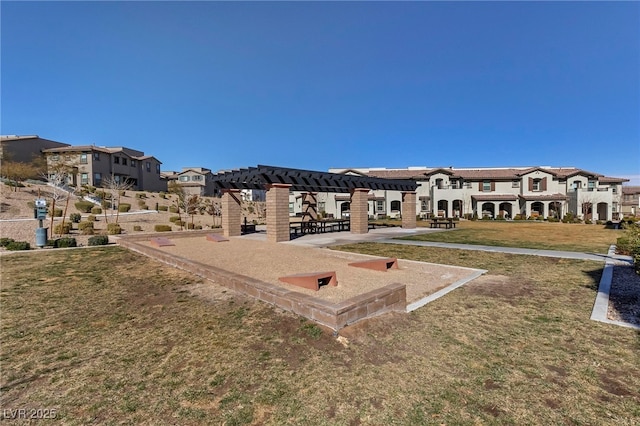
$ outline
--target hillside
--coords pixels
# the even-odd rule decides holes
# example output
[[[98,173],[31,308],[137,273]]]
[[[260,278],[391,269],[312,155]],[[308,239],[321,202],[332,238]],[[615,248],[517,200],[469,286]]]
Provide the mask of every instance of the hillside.
[[[35,244],[35,230],[38,226],[38,221],[33,218],[33,202],[37,197],[45,198],[50,207],[52,202],[52,188],[46,185],[28,184],[16,191],[0,182],[0,237],[6,237]],[[126,191],[119,201],[120,206],[125,203],[132,205],[129,213],[119,213],[117,219],[124,233],[136,233],[153,232],[156,224],[172,225],[172,230],[180,230],[180,227],[171,222],[170,218],[178,215],[167,210],[176,204],[177,196],[170,194],[156,193],[145,191]],[[221,226],[221,217],[208,214],[204,211],[193,216],[187,216],[181,211],[182,220],[187,223],[193,222],[194,226],[206,229]],[[243,202],[242,208],[243,216],[249,222],[264,223],[264,218],[259,213],[264,211],[264,203],[254,202]],[[116,223],[116,211],[110,209],[96,216],[94,224],[95,234],[106,234],[107,223]],[[76,202],[81,201],[80,197],[72,195],[68,202],[65,222],[69,222],[69,214],[81,212],[74,206]],[[82,235],[76,223],[69,236],[76,238],[79,243],[85,244],[90,235]],[[201,197],[203,201],[213,203],[219,212],[220,199],[212,197]],[[65,202],[56,202],[56,209],[65,209]],[[49,217],[44,223],[45,227],[51,228],[51,222]],[[89,213],[81,213],[83,222],[87,219]],[[54,218],[54,225],[61,222],[61,218]],[[134,227],[140,227],[141,231],[135,231]]]

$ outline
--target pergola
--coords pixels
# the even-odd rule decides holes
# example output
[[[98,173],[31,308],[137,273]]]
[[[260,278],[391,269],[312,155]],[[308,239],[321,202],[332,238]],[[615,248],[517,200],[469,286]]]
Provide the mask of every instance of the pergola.
[[[379,178],[260,165],[257,166],[214,174],[213,183],[222,193],[222,223],[224,236],[237,236],[241,234],[241,212],[239,192],[244,189],[267,189],[267,240],[277,242],[290,240],[289,213],[289,191],[300,191],[314,199],[317,192],[349,193],[351,198],[350,211],[350,228],[352,233],[364,234],[368,232],[368,191],[373,190],[385,190],[400,191],[402,195],[402,228],[416,228],[416,193],[417,183],[412,180]]]

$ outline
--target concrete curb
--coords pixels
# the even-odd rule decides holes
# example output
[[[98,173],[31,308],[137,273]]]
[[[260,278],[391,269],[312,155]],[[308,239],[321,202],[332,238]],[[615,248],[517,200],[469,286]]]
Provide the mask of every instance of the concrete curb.
[[[469,282],[488,272],[487,270],[474,270],[474,272],[468,276],[462,279],[457,281],[450,285],[422,299],[407,305],[406,312],[411,312],[422,307],[431,302],[439,298]]]
[[[615,245],[611,245],[609,249],[607,258],[599,285],[598,291],[590,319],[592,320],[619,326],[640,330],[640,326],[624,322],[612,320],[608,319],[608,314],[609,298],[613,274],[613,269],[615,265],[613,260],[613,256],[615,253]]]

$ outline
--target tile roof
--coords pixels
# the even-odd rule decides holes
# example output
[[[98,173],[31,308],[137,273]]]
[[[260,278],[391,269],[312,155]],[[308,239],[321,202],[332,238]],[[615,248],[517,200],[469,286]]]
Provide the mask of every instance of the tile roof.
[[[492,195],[471,195],[471,198],[477,201],[516,201],[518,197],[514,194],[494,194]]]
[[[566,195],[558,193],[554,194],[542,195],[519,195],[520,198],[526,201],[563,201],[567,199]]]

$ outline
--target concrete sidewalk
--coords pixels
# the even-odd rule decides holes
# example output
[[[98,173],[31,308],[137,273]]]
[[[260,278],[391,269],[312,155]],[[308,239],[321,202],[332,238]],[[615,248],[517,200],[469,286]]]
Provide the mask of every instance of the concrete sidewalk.
[[[630,257],[611,254],[588,253],[550,250],[490,246],[407,240],[399,239],[401,237],[424,234],[439,231],[422,228],[406,229],[398,227],[380,228],[371,230],[366,234],[353,234],[347,231],[321,234],[307,234],[285,243],[286,244],[299,245],[313,247],[323,247],[364,242],[370,242],[454,249],[465,250],[472,250],[501,253],[584,260],[603,262],[610,260],[625,263],[630,262]],[[243,238],[262,240],[267,238],[265,232],[245,235]]]

